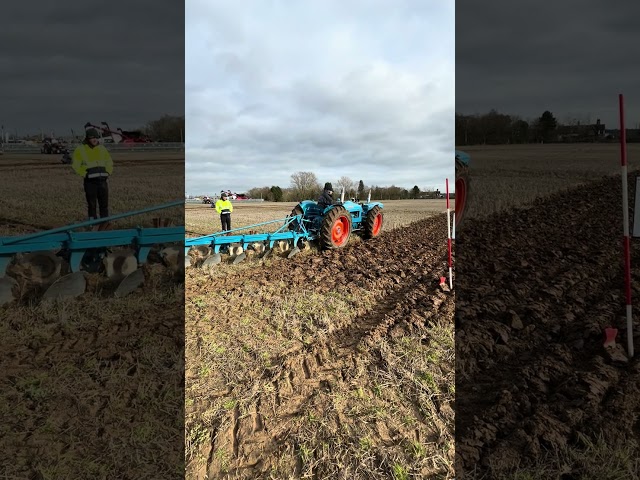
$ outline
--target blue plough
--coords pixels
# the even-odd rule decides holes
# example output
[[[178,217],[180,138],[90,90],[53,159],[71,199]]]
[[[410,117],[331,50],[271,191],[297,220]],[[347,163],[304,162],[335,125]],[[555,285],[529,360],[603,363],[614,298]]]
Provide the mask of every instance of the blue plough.
[[[49,286],[44,298],[67,296],[76,296],[84,292],[86,286],[83,271],[105,271],[110,279],[121,281],[115,295],[124,295],[137,287],[145,277],[137,267],[147,262],[149,254],[154,246],[180,243],[184,242],[185,230],[184,226],[91,231],[75,231],[81,228],[104,224],[123,218],[177,206],[185,204],[182,200],[94,220],[87,221],[21,236],[0,237],[0,305],[11,302],[17,298],[15,291],[18,284],[8,271],[12,263],[20,257],[15,268],[16,275],[27,279],[34,283]],[[161,255],[171,267],[176,265],[182,249],[165,248]],[[71,274],[61,277],[64,260],[68,265]],[[125,247],[121,252],[112,252],[113,247]]]

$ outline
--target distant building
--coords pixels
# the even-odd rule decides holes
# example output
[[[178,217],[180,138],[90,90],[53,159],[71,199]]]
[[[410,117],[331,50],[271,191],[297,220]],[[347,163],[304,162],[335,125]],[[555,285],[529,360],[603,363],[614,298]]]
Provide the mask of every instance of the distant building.
[[[626,140],[632,142],[636,142],[640,141],[640,129],[625,129]],[[621,135],[620,134],[620,129],[610,129],[605,131],[605,135],[604,138],[608,140],[619,140]]]
[[[606,128],[604,124],[598,118],[595,124],[580,125],[580,123],[573,125],[559,125],[557,129],[558,140],[561,142],[579,142],[600,141],[606,137]]]

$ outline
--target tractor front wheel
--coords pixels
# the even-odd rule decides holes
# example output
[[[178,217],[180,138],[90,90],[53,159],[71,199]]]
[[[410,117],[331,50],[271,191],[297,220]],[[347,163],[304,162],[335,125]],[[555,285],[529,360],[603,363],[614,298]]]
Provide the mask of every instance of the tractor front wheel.
[[[352,225],[352,220],[351,215],[343,206],[336,206],[330,210],[323,219],[320,231],[320,244],[323,249],[334,249],[344,247],[348,242],[351,233]]]
[[[383,222],[383,215],[382,211],[379,206],[374,206],[367,214],[365,218],[364,225],[364,237],[367,239],[375,238],[379,236],[382,230]]]

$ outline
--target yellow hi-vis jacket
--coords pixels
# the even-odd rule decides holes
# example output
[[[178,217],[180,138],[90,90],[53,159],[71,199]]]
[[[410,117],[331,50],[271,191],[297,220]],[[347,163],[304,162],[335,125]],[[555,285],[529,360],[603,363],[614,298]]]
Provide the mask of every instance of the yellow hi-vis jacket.
[[[228,200],[222,201],[224,200],[220,199],[216,202],[215,206],[216,210],[219,214],[225,214],[230,213],[233,211],[233,207],[230,201]]]
[[[107,178],[113,171],[113,161],[107,149],[102,145],[98,145],[92,148],[89,144],[80,144],[74,151],[72,158],[72,168],[77,174],[85,178],[90,179]]]

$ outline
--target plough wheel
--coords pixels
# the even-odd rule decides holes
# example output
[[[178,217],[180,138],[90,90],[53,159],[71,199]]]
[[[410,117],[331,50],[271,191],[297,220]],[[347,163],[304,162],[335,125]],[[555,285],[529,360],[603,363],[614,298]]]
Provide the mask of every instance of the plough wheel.
[[[296,245],[299,250],[304,251],[310,249],[310,245],[309,241],[305,238],[300,238],[297,243],[297,245]]]
[[[468,172],[468,167],[463,164],[463,163],[456,160],[456,166],[455,201],[455,224],[457,228],[461,226],[468,208],[468,199],[470,183]]]
[[[352,220],[351,215],[343,206],[336,206],[330,210],[323,219],[320,232],[320,243],[323,249],[334,249],[344,247],[347,243],[350,236],[352,225]]]
[[[284,240],[279,240],[274,243],[274,245],[272,249],[273,254],[278,255],[276,256],[281,256],[288,253],[292,248],[292,246],[288,241]]]
[[[213,251],[211,248],[205,245],[200,245],[198,246],[191,247],[188,253],[185,257],[189,257],[189,261],[185,260],[185,267],[190,266],[196,266],[201,265],[208,260],[208,258],[212,255]]]
[[[382,230],[383,222],[383,214],[381,210],[378,206],[374,206],[367,214],[364,223],[364,235],[366,239],[375,238],[379,236]]]
[[[28,282],[38,285],[49,285],[58,279],[61,275],[62,259],[51,252],[47,251],[40,251],[26,254],[17,258],[16,273],[20,276],[28,280]]]
[[[184,265],[184,249],[179,247],[164,247],[160,252],[160,256],[165,267],[169,269],[174,273],[182,270],[181,265]]]
[[[107,277],[112,280],[121,280],[133,272],[138,268],[138,262],[134,252],[129,249],[124,249],[109,253],[104,260],[105,268]]]
[[[263,254],[266,250],[266,244],[257,242],[252,245],[251,246],[251,250],[257,255],[259,255]]]

